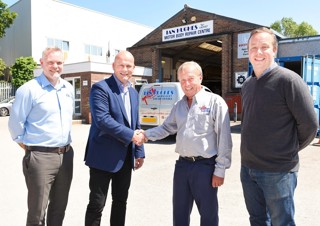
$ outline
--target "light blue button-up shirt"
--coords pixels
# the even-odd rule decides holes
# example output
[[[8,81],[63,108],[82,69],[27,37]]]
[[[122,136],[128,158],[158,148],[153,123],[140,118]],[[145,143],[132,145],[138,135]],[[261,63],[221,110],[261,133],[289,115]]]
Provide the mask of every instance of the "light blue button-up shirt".
[[[64,146],[71,143],[71,134],[72,120],[74,105],[74,95],[73,86],[68,82],[60,78],[60,83],[54,88],[43,73],[40,76],[24,84],[17,90],[15,100],[10,114],[8,126],[13,140],[18,143],[22,143],[29,146],[36,146],[57,147]]]
[[[113,75],[119,88],[122,99],[126,110],[127,118],[130,126],[131,124],[131,109],[130,96],[128,88],[131,87],[132,87],[132,85],[130,81],[127,82],[127,84],[123,84],[117,77],[116,75]]]

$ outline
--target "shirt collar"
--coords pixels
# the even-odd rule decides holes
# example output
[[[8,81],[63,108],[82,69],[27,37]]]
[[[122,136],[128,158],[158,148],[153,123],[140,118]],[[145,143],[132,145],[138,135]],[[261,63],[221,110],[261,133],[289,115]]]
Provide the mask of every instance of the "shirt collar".
[[[253,70],[253,77],[257,77],[257,79],[258,79],[264,76],[266,74],[279,65],[275,62],[260,75],[262,76],[258,76],[260,77],[258,78],[255,74]]]
[[[196,95],[194,97],[197,102],[199,102],[196,100],[200,100],[204,98],[203,97],[206,91],[202,88],[201,89],[197,94],[196,92]]]
[[[114,77],[120,91],[123,92],[124,92],[125,85],[113,74],[113,78]],[[128,88],[132,86],[131,82],[129,81],[128,80],[127,86]]]
[[[202,89],[193,96],[193,100],[197,103],[198,101],[196,100],[201,100],[203,95],[204,95],[206,91],[202,88],[200,88]],[[184,96],[185,101],[188,101],[187,96]]]
[[[50,81],[47,78],[44,74],[43,71],[39,77],[38,77],[40,85],[43,87],[52,86],[54,88]],[[65,86],[62,81],[63,81],[60,77],[59,79],[59,83],[56,88],[57,89],[58,89]]]

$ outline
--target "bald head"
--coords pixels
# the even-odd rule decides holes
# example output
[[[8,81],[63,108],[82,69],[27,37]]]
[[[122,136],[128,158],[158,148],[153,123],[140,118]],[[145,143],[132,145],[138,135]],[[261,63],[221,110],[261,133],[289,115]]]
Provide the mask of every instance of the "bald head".
[[[128,82],[132,76],[135,67],[134,62],[134,58],[132,54],[129,52],[124,50],[122,51],[121,51],[116,55],[115,60],[112,65],[113,66],[114,74],[122,84],[126,85],[129,83]]]

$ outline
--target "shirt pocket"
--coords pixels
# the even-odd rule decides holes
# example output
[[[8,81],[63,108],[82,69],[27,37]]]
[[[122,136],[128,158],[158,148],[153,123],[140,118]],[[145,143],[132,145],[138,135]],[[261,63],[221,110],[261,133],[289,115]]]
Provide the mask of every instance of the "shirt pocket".
[[[195,133],[203,133],[208,131],[210,119],[210,114],[206,112],[207,113],[203,113],[197,114],[195,116],[195,123],[194,127],[195,129]]]

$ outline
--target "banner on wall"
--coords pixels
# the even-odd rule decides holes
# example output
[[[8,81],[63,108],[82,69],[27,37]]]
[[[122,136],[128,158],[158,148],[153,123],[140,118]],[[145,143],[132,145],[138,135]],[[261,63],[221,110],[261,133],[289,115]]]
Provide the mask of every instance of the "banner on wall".
[[[250,33],[241,33],[243,34],[238,34],[238,59],[244,58],[248,58],[248,45],[247,47],[248,40],[250,36]]]
[[[182,26],[165,29],[162,30],[162,40],[163,42],[176,40],[190,38],[207,35],[213,34],[213,20],[209,20],[209,21],[200,22],[198,23],[194,23]]]

